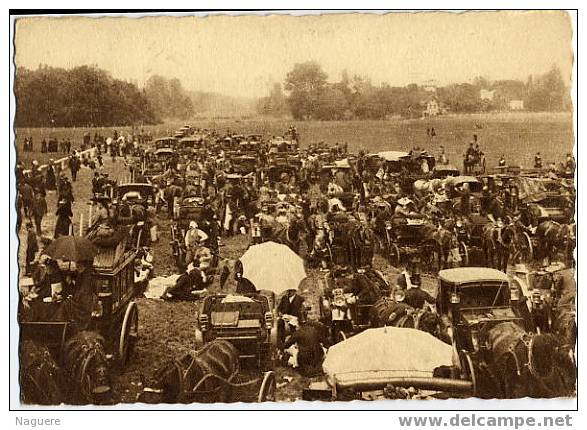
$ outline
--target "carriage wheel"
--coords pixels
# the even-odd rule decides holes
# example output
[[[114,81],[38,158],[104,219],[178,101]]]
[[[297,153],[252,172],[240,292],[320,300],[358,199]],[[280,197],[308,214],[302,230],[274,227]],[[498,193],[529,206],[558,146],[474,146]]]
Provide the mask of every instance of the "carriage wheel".
[[[468,266],[469,264],[469,251],[467,246],[465,242],[461,241],[459,243],[459,250],[461,257],[462,260],[461,265],[464,266]]]
[[[273,371],[267,371],[264,375],[259,391],[257,400],[259,403],[268,401],[272,402],[276,402],[276,379],[275,375]]]
[[[119,356],[119,362],[122,367],[127,364],[134,350],[134,348],[138,339],[138,308],[135,302],[131,302],[127,307],[121,327],[118,352]]]
[[[339,343],[346,340],[348,337],[346,333],[342,330],[338,330],[335,334],[334,339],[335,339],[335,343]]]
[[[469,379],[472,384],[472,396],[478,396],[478,385],[477,376],[472,359],[469,353],[465,350],[461,350],[460,356],[461,366],[463,371],[463,375],[464,379]]]
[[[534,253],[532,241],[529,235],[525,232],[523,232],[522,237],[521,249],[518,252],[517,259],[522,263],[529,263],[533,260]]]
[[[401,260],[401,255],[400,250],[397,244],[391,243],[389,249],[389,261],[392,266],[397,268],[400,264]]]

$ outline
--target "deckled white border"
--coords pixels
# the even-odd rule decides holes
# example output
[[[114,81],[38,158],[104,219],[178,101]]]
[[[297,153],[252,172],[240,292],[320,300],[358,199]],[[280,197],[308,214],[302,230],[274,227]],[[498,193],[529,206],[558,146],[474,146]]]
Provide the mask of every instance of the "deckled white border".
[[[335,402],[331,403],[309,402],[282,403],[270,404],[242,404],[238,403],[226,405],[219,404],[205,405],[158,405],[156,409],[177,410],[222,409],[264,410],[269,409],[273,410],[326,409],[332,410],[347,409],[366,409],[373,410],[390,409],[413,410],[431,409],[442,410],[455,410],[472,409],[480,411],[484,409],[496,409],[505,411],[514,407],[518,409],[534,409],[538,411],[543,411],[551,409],[575,409],[575,400],[489,400],[468,399],[463,400],[429,401],[388,401],[366,402]],[[190,15],[202,16],[223,14],[232,15],[254,14],[267,15],[271,14],[314,15],[325,13],[345,13],[349,11],[336,11],[326,9],[330,7],[351,7],[348,1],[325,4],[322,11],[308,10],[275,11],[263,12],[225,12],[221,11],[205,13],[163,13],[129,14],[124,16],[137,17],[163,15],[183,16]],[[16,353],[18,341],[18,328],[16,324],[15,312],[16,306],[11,306],[13,320],[10,353],[12,388],[10,400],[12,409],[20,408],[26,410],[35,408],[22,408],[19,403],[18,396],[18,358]],[[15,232],[14,210],[9,232],[11,240],[9,252],[12,275],[10,290],[10,302],[16,304],[17,296],[15,285],[17,269],[16,258],[17,242]],[[486,6],[494,8],[523,7],[533,8],[546,7],[578,7],[570,2],[560,2],[543,6],[538,2],[518,2],[514,5],[510,2],[498,1]],[[255,5],[247,4],[248,8],[307,7],[321,7],[315,3],[306,1],[284,3],[264,1]],[[256,420],[255,427],[265,426],[278,427],[290,427],[291,422],[282,422],[283,417],[270,414],[264,414],[265,419],[261,421]],[[12,211],[14,180],[13,170],[15,157],[13,143],[14,136],[11,128],[11,140],[9,146],[11,164],[10,177],[10,207]],[[112,407],[107,409],[122,409],[147,410],[152,409],[151,405],[128,404]],[[470,3],[462,1],[456,2],[444,2],[442,6],[446,8],[471,7]],[[432,2],[415,1],[403,6],[429,8],[438,5]],[[103,422],[89,423],[82,413],[82,417],[75,413],[76,419],[94,429],[94,424],[100,424],[98,428],[103,428]],[[576,74],[576,61],[573,70],[573,100],[576,106],[577,95]],[[573,24],[573,49],[576,44],[577,19],[575,12],[571,12]],[[120,7],[120,2],[105,1],[100,3],[98,7]],[[362,1],[360,6],[380,8],[383,4],[370,1]],[[114,417],[114,422],[118,422],[122,416],[117,414],[102,414],[97,416],[100,420],[107,417]],[[224,8],[234,7],[239,8],[246,7],[240,2],[224,2]],[[370,421],[364,422],[357,425],[372,426],[386,425],[382,422]],[[174,7],[206,7],[201,4],[187,4],[183,3]],[[90,14],[89,16],[118,16],[122,14]],[[11,20],[10,29],[10,41],[13,36],[13,20]],[[67,7],[75,7],[79,5],[69,0]],[[384,10],[364,12],[381,14],[388,12]],[[14,72],[14,65],[10,60],[11,80]],[[141,4],[132,6],[156,7],[156,5]],[[94,410],[93,406],[75,409],[86,410]],[[152,422],[153,414],[147,414],[146,419]],[[11,43],[10,48],[10,58],[13,59],[13,47]],[[14,97],[11,91],[9,98],[14,105]],[[135,414],[131,414],[128,418],[133,419],[139,417]],[[182,425],[188,425],[191,419],[186,417],[186,421]],[[43,7],[42,2],[36,2],[36,7]],[[18,3],[17,7],[24,7],[23,1]],[[245,414],[243,418],[246,422],[249,415]],[[167,1],[164,5],[169,7],[171,2]],[[483,7],[477,1],[475,7]],[[575,124],[577,124],[577,114],[575,110]],[[579,171],[581,165],[580,158],[578,161]],[[422,412],[421,414],[433,415],[435,414]],[[579,384],[580,396],[582,384]],[[577,184],[580,190],[582,184]],[[8,202],[8,196],[3,201]],[[293,417],[300,416],[294,413]],[[12,115],[9,122],[12,123]]]

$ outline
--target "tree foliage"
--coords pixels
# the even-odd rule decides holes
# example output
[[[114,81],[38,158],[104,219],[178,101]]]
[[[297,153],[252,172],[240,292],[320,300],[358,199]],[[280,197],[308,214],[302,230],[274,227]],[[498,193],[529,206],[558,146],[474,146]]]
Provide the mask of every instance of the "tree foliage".
[[[93,66],[81,66],[68,70],[41,65],[37,70],[29,70],[25,68],[18,68],[15,79],[16,113],[16,125],[20,127],[79,126],[105,126],[139,124],[150,124],[158,122],[158,118],[143,92],[134,84],[114,79],[105,71]]]
[[[154,75],[148,79],[145,85],[145,94],[155,113],[162,118],[185,120],[191,118],[194,114],[194,109],[192,100],[188,93],[183,88],[179,79],[167,79],[158,75]]]
[[[347,70],[342,72],[341,80],[337,82],[327,82],[328,77],[319,64],[314,62],[297,64],[287,75],[284,85],[287,95],[286,101],[293,118],[299,120],[309,119],[326,120],[359,119],[383,119],[390,116],[421,117],[427,109],[428,102],[434,101],[440,106],[442,112],[469,113],[510,109],[510,100],[522,100],[526,110],[537,111],[567,111],[572,109],[569,92],[558,68],[554,67],[547,73],[541,76],[531,77],[526,82],[519,80],[503,80],[491,82],[488,78],[480,76],[474,78],[471,83],[457,83],[435,88],[413,84],[402,87],[392,87],[385,83],[374,85],[367,76],[354,76],[350,79]],[[275,97],[275,90],[271,95],[259,100],[258,112],[272,115],[283,99]],[[481,97],[481,90],[487,91],[492,97]]]

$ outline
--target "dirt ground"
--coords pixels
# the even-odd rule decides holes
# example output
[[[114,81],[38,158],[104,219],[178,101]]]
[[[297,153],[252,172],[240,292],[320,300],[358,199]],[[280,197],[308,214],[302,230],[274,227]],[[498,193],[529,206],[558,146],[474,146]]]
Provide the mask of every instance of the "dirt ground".
[[[138,298],[139,314],[139,338],[134,355],[126,367],[114,374],[113,386],[118,401],[125,403],[134,403],[142,389],[143,378],[148,380],[162,363],[173,358],[178,358],[194,349],[195,337],[197,302],[168,302],[158,299]],[[170,224],[166,214],[159,213],[156,220],[159,230],[159,241],[153,245],[155,276],[166,276],[176,272],[169,243],[171,239]],[[302,389],[310,384],[310,379],[302,377],[295,369],[275,366],[278,386],[277,395],[278,401],[292,401],[301,398]],[[77,181],[73,183],[75,200],[73,207],[75,232],[79,235],[80,213],[84,214],[86,225],[91,191],[92,170],[82,167]],[[318,300],[322,292],[318,280],[325,275],[317,270],[309,270],[308,277],[302,284],[300,289],[307,302],[311,304],[310,318],[317,318]],[[238,259],[246,249],[248,240],[247,236],[237,236],[223,239],[220,253],[222,258]],[[53,236],[55,221],[56,197],[54,192],[49,192],[47,198],[49,212],[43,220],[42,226],[43,236],[48,238]],[[104,171],[114,178],[123,177],[125,173],[124,162],[120,158],[114,163],[108,157],[105,161]],[[381,257],[376,255],[375,265],[390,279],[398,272]],[[24,227],[20,233],[21,246],[19,254],[21,265],[24,261],[24,253],[26,245],[26,233]],[[424,277],[423,282],[426,289],[433,290],[435,281],[429,277]],[[255,377],[254,371],[246,368],[247,377]]]

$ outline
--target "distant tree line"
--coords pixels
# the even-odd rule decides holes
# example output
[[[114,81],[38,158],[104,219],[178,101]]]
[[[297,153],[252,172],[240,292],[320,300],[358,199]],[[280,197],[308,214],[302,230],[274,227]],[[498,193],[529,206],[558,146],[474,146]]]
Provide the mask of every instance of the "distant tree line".
[[[112,78],[108,72],[93,66],[80,66],[68,70],[41,65],[36,71],[18,67],[15,79],[16,113],[15,122],[18,127],[34,127],[105,126],[158,123],[160,117],[149,101],[145,92],[140,90],[135,84]]]
[[[161,118],[168,119],[178,119],[185,120],[194,116],[194,108],[192,100],[189,94],[182,86],[181,82],[177,79],[167,79],[158,75],[154,75],[147,80],[144,90],[147,99],[155,113]]]
[[[257,105],[258,113],[276,116],[290,115],[297,120],[306,120],[383,119],[391,116],[412,117],[420,117],[427,113],[429,103],[433,101],[438,107],[439,112],[470,113],[510,109],[510,100],[522,100],[524,110],[535,111],[567,111],[572,110],[569,88],[565,86],[559,69],[554,67],[544,75],[529,78],[526,82],[518,80],[504,80],[491,82],[481,77],[477,78],[471,83],[452,84],[442,87],[412,84],[402,87],[393,87],[385,83],[373,85],[368,77],[358,76],[350,77],[345,70],[339,82],[328,82],[328,76],[317,62],[298,63],[287,75],[283,86],[285,93],[279,83],[274,86],[269,96],[260,99]]]

